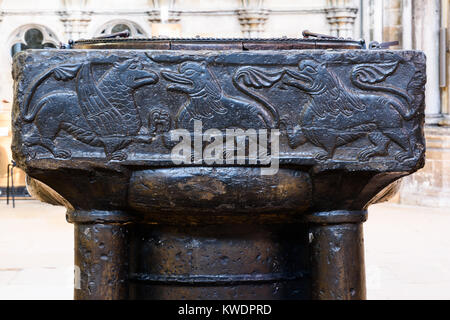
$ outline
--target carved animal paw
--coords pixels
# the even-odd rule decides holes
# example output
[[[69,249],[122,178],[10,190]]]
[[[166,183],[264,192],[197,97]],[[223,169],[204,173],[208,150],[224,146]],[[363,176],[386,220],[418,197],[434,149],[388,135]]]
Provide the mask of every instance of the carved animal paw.
[[[358,160],[363,161],[368,161],[375,153],[374,149],[372,148],[367,148],[369,149],[362,150],[358,155]]]
[[[53,153],[53,154],[56,158],[67,159],[71,158],[71,152],[67,150],[59,149],[55,149]]]
[[[395,155],[395,159],[400,162],[404,162],[404,161],[413,157],[410,153],[406,152],[400,152]]]
[[[161,136],[163,143],[163,145],[169,150],[173,149],[179,142],[180,141],[172,141],[169,133],[165,133]]]
[[[128,155],[124,152],[120,151],[117,151],[111,154],[112,155],[107,156],[107,160],[110,161],[114,160],[115,161],[122,161],[127,159]]]
[[[141,143],[150,144],[155,141],[156,138],[154,133],[151,133],[145,136],[137,136],[133,138],[133,142],[137,143]]]
[[[31,159],[35,159],[37,155],[37,153],[35,151],[28,147],[25,147],[24,150],[27,155],[28,158]]]
[[[315,159],[321,161],[325,161],[329,159],[330,159],[330,157],[328,153],[318,153],[315,155]]]

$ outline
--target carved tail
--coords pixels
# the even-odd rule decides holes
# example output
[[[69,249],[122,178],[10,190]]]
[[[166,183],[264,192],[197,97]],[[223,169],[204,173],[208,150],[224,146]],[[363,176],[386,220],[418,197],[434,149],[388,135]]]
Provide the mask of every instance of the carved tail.
[[[284,70],[279,72],[274,73],[270,73],[255,68],[249,67],[243,67],[236,72],[233,77],[233,83],[235,87],[248,96],[254,99],[268,109],[272,115],[275,121],[275,127],[279,126],[280,119],[279,114],[275,107],[273,106],[267,101],[259,94],[255,92],[248,90],[248,87],[252,87],[257,89],[262,88],[266,88],[270,87],[275,83],[281,79],[284,74]],[[242,79],[242,82],[239,80]]]
[[[86,129],[69,122],[62,122],[61,124],[61,128],[72,135],[74,137],[78,140],[86,144],[93,146],[99,146],[97,147],[105,146],[103,142],[98,136],[95,132]]]
[[[46,71],[39,75],[35,81],[31,84],[26,92],[24,100],[24,106],[22,114],[22,118],[26,121],[29,122],[33,121],[36,115],[40,109],[45,103],[45,98],[30,107],[30,105],[36,90],[46,79],[53,75],[57,81],[58,80],[67,81],[74,78],[77,74],[80,68],[81,64],[74,65],[63,65]]]
[[[398,62],[394,62],[392,63],[388,63],[381,65],[359,65],[353,68],[351,78],[352,83],[357,87],[361,89],[389,93],[393,94],[399,99],[389,99],[391,104],[401,115],[406,120],[412,119],[417,112],[419,105],[412,103],[413,99],[407,92],[397,88],[388,86],[374,85],[383,81],[390,75],[394,73],[398,66]],[[402,100],[404,103],[395,100]]]
[[[25,105],[25,110],[23,111],[28,113],[23,114],[22,117],[26,122],[32,122],[39,111],[48,101],[49,100],[49,96],[46,96],[33,105],[31,110],[27,110],[28,105]]]

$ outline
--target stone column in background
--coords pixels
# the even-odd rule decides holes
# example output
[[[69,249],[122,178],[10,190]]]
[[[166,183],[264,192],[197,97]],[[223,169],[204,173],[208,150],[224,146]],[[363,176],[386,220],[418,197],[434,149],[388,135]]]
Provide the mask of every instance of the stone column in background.
[[[265,23],[268,18],[269,14],[269,10],[263,8],[263,0],[241,0],[241,7],[237,11],[238,18],[241,25],[242,32],[244,37],[259,37],[263,32]]]
[[[332,36],[348,38],[354,38],[354,23],[357,15],[358,9],[354,4],[353,0],[327,0],[327,6],[325,10],[326,12],[328,22],[330,25],[330,31]]]
[[[407,50],[411,50],[412,48],[412,39],[413,35],[412,34],[413,30],[412,21],[412,4],[413,0],[402,0],[402,6],[400,16],[402,20],[401,22],[402,24],[402,49]]]
[[[440,8],[441,0],[412,0],[412,48],[425,51],[427,58],[427,78],[425,100],[425,120],[427,125],[424,130],[426,138],[426,160],[424,168],[413,175],[403,178],[398,200],[402,204],[435,207],[450,207],[450,128],[445,126],[439,126],[444,120],[440,94],[439,79],[439,30],[441,26],[441,10],[446,8]]]
[[[148,0],[148,3],[151,9],[151,10],[147,12],[148,16],[148,21],[150,22],[152,30],[152,36],[179,37],[181,36],[181,25],[179,24],[181,11],[175,10],[175,0]]]
[[[88,0],[62,0],[62,10],[57,12],[60,16],[60,20],[63,22],[65,29],[65,33],[68,39],[78,39],[87,37],[87,28],[91,20],[91,14],[93,13],[87,10],[87,4]]]
[[[425,111],[426,119],[426,123],[431,125],[436,124],[442,119],[440,94],[439,85],[439,40],[440,18],[440,0],[416,1],[413,4],[413,43],[414,49],[423,50],[427,57],[427,77],[425,101],[426,106]]]
[[[402,48],[403,43],[402,32],[402,0],[392,0],[388,1],[384,1],[383,30],[383,41],[399,41],[399,46],[391,46],[390,49],[398,49]]]

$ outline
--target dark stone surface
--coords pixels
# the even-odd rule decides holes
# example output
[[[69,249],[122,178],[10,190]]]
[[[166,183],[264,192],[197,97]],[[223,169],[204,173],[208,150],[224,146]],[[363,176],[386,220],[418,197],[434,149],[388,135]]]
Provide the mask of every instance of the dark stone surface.
[[[200,52],[196,53],[160,51],[147,52],[114,50],[105,51],[79,50],[53,51],[25,51],[15,56],[13,73],[16,81],[14,120],[15,135],[13,149],[20,164],[38,168],[63,167],[63,163],[81,162],[88,166],[93,161],[106,167],[137,165],[172,165],[167,130],[179,128],[192,129],[192,119],[202,120],[204,131],[210,128],[277,129],[282,131],[280,150],[280,163],[312,166],[317,171],[336,169],[374,171],[413,171],[422,164],[424,144],[421,128],[423,117],[423,87],[425,79],[425,61],[423,53],[373,50],[268,52]],[[177,83],[183,74],[193,82]]]
[[[327,299],[361,299],[365,297],[363,248],[361,223],[365,220],[367,206],[391,195],[398,179],[421,168],[424,163],[424,108],[425,56],[422,52],[375,50],[190,50],[172,50],[31,50],[17,54],[14,59],[15,96],[13,114],[13,156],[17,163],[32,179],[32,192],[44,201],[65,205],[68,209],[68,220],[77,224],[76,240],[81,286],[76,293],[76,298],[246,298],[277,299],[304,298]],[[224,133],[230,128],[280,131],[279,157],[280,169],[275,175],[261,175],[262,162],[247,154],[244,163],[208,164],[201,162],[174,164],[170,153],[177,142],[170,139],[170,130],[185,129],[193,134],[194,120],[202,120],[203,131],[214,128]],[[282,262],[279,270],[246,259],[249,253]],[[105,257],[94,238],[89,240],[86,233],[93,231],[109,250]],[[203,252],[194,259],[187,248],[195,242]],[[225,256],[232,260],[223,272],[219,272]],[[252,278],[252,269],[268,281]],[[253,268],[247,270],[239,264],[246,262]],[[263,254],[261,245],[274,250]],[[297,261],[295,249],[302,252]],[[291,277],[300,272],[304,277]]]
[[[331,191],[354,183],[354,176],[361,174],[362,183],[351,187],[356,199],[370,179],[386,185],[402,175],[413,172],[423,166],[424,153],[423,122],[423,94],[425,79],[425,59],[423,53],[374,50],[331,51],[327,50],[254,52],[214,52],[94,50],[66,50],[40,51],[22,52],[15,56],[13,73],[16,84],[13,125],[14,129],[13,150],[15,158],[21,168],[56,189],[75,207],[87,208],[96,206],[88,202],[78,203],[71,195],[86,192],[95,194],[99,186],[115,199],[107,202],[116,209],[127,205],[124,191],[131,177],[139,179],[140,173],[130,174],[138,168],[177,167],[170,158],[173,145],[168,131],[179,128],[193,130],[193,119],[203,120],[203,131],[212,128],[277,129],[281,131],[279,158],[281,167],[295,167],[311,176],[304,181],[317,191],[333,175]],[[66,179],[74,179],[70,185],[57,179],[62,172]],[[367,203],[378,191],[360,196]],[[142,172],[148,180],[151,171]],[[313,202],[309,207],[314,208],[321,205]],[[192,178],[203,174],[192,172]],[[116,179],[124,182],[119,187]],[[104,203],[96,209],[104,209]],[[137,193],[129,190],[132,197]]]

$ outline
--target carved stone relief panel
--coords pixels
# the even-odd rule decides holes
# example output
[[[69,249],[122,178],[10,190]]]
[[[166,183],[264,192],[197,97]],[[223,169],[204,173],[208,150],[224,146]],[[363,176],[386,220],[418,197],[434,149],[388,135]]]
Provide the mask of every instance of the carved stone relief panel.
[[[203,133],[210,128],[224,132],[228,129],[280,131],[279,163],[313,166],[318,170],[337,169],[379,171],[411,171],[422,165],[424,149],[422,129],[423,117],[423,90],[425,82],[425,59],[423,53],[376,50],[334,51],[330,50],[267,52],[262,53],[244,52],[135,51],[120,50],[98,51],[68,50],[55,52],[26,52],[17,54],[14,62],[13,75],[16,82],[13,151],[24,156],[19,161],[31,163],[60,166],[72,159],[101,162],[104,166],[121,165],[157,165],[172,166],[171,150],[178,141],[171,140],[171,130],[185,129],[193,133],[195,120],[201,121]]]

